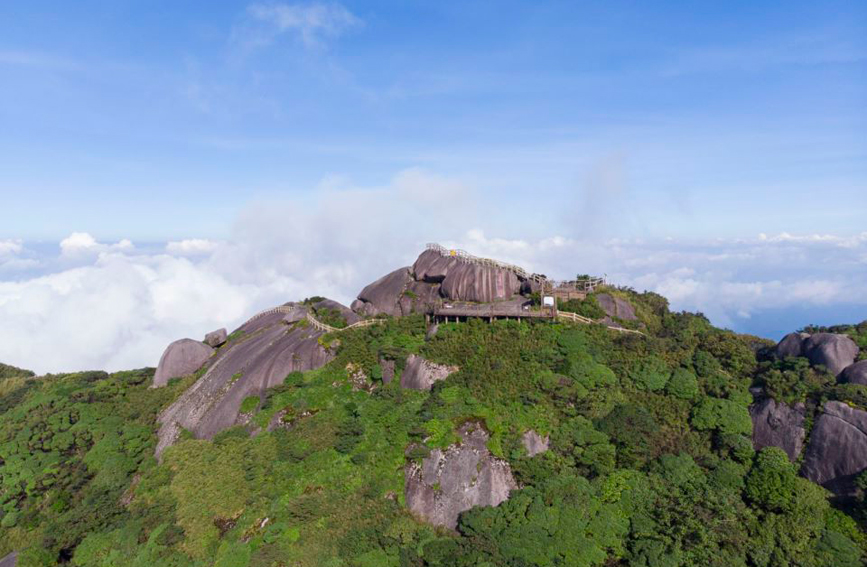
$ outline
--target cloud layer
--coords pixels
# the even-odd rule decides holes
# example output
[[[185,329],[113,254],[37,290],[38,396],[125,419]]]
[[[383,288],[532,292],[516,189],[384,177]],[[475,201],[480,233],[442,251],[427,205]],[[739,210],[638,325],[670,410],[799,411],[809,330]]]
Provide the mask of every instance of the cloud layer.
[[[112,370],[156,364],[166,344],[181,337],[201,338],[207,332],[223,326],[232,329],[260,309],[314,295],[324,295],[349,303],[364,285],[399,266],[410,264],[429,240],[515,263],[558,279],[572,278],[577,273],[605,274],[616,284],[657,291],[670,299],[673,309],[705,312],[715,324],[747,332],[756,327],[782,333],[791,328],[762,321],[776,310],[845,311],[852,320],[867,318],[867,235],[759,235],[749,239],[703,242],[671,240],[602,240],[553,234],[544,238],[496,234],[484,221],[487,212],[467,184],[411,168],[400,173],[382,187],[357,187],[342,178],[324,180],[311,200],[290,202],[270,201],[252,204],[240,213],[227,241],[192,239],[168,242],[158,247],[128,241],[104,242],[79,231],[62,240],[54,251],[34,249],[17,240],[0,241],[0,361],[44,372],[96,368]]]

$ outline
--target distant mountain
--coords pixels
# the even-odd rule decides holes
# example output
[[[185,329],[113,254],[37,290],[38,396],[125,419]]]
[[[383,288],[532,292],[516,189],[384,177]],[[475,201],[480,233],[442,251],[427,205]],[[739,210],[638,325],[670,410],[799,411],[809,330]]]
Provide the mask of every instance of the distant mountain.
[[[671,312],[664,297],[591,281],[559,283],[504,263],[431,247],[411,267],[401,268],[365,287],[350,308],[318,296],[262,311],[232,333],[211,332],[205,341],[184,338],[169,345],[157,368],[116,373],[88,372],[41,377],[19,376],[0,398],[0,556],[17,550],[17,565],[285,567],[292,566],[705,566],[862,565],[866,551],[867,388],[859,377],[867,354],[867,325],[809,330],[778,343],[715,328],[702,315]],[[545,296],[557,297],[558,311],[542,306]]]

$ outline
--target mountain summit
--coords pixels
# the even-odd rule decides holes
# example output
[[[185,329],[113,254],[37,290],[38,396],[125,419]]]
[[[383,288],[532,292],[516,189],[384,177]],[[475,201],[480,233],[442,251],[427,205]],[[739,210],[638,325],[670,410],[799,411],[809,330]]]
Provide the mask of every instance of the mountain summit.
[[[36,377],[24,370],[0,365],[0,556],[7,565],[242,567],[612,566],[858,566],[867,552],[867,389],[862,370],[867,358],[867,324],[804,329],[777,343],[713,327],[703,315],[671,311],[665,298],[586,277],[561,283],[504,263],[430,245],[415,262],[364,287],[350,308],[320,296],[286,303],[261,312],[230,333],[223,330],[169,344],[157,367],[110,374],[98,371]]]

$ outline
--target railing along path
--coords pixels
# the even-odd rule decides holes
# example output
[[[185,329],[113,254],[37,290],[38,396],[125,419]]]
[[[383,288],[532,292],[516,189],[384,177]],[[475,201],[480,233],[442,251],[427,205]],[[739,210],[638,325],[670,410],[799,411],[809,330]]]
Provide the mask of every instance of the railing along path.
[[[337,328],[322,322],[317,319],[308,311],[306,314],[306,319],[312,326],[318,330],[326,333],[347,331],[351,329],[360,328],[382,323],[383,319],[364,319],[342,328]],[[264,316],[279,313],[287,314],[292,312],[300,307],[288,305],[282,305],[277,307],[268,309],[260,312],[254,315],[249,319],[242,326],[246,325]]]
[[[510,271],[514,273],[520,278],[542,284],[547,284],[553,287],[564,286],[572,287],[581,291],[589,292],[600,286],[605,284],[605,278],[591,277],[569,282],[559,282],[549,279],[542,274],[530,273],[520,266],[488,258],[479,257],[460,249],[449,249],[437,243],[427,243],[426,249],[434,251],[444,257],[454,258],[461,262]]]

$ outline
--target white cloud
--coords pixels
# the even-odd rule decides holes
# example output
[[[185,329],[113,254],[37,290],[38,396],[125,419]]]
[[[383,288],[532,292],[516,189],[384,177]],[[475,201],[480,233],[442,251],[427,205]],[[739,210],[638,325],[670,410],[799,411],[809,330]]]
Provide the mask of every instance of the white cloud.
[[[96,254],[113,250],[129,251],[135,247],[129,239],[123,239],[113,244],[106,244],[98,242],[93,236],[85,232],[73,232],[67,238],[63,239],[60,243],[61,254],[66,257],[78,257],[90,254]]]
[[[23,249],[23,245],[21,240],[16,240],[8,239],[6,240],[0,240],[0,258],[16,255],[20,253]]]
[[[263,45],[271,42],[275,36],[285,32],[295,33],[306,48],[317,48],[322,46],[326,39],[337,38],[348,30],[362,25],[362,21],[341,4],[316,2],[308,4],[254,4],[248,7],[247,13],[255,20],[269,24],[270,30],[260,30],[248,39],[248,43]]]
[[[207,239],[186,239],[179,241],[172,241],[166,244],[166,250],[169,254],[185,256],[190,255],[198,255],[209,254],[215,251],[218,247],[218,243]]]
[[[398,173],[389,183],[378,187],[357,187],[346,179],[332,178],[323,181],[312,200],[253,203],[240,213],[228,240],[216,242],[202,239],[175,241],[152,253],[127,241],[105,245],[86,233],[76,233],[63,240],[59,257],[39,257],[40,273],[0,284],[0,361],[32,368],[38,372],[98,368],[112,370],[156,364],[167,343],[182,337],[198,338],[218,327],[234,328],[259,309],[314,295],[325,295],[349,304],[363,286],[393,269],[411,264],[426,242],[435,241],[479,255],[497,258],[563,280],[579,273],[606,274],[613,283],[665,294],[675,310],[703,311],[715,324],[735,327],[757,323],[766,309],[827,308],[846,304],[867,318],[867,286],[863,286],[867,235],[812,238],[794,235],[710,242],[576,239],[556,234],[540,238],[510,236],[488,226],[489,205],[479,200],[467,182],[414,169]],[[13,254],[31,253],[20,241],[0,241]],[[510,227],[518,236],[523,227]]]

